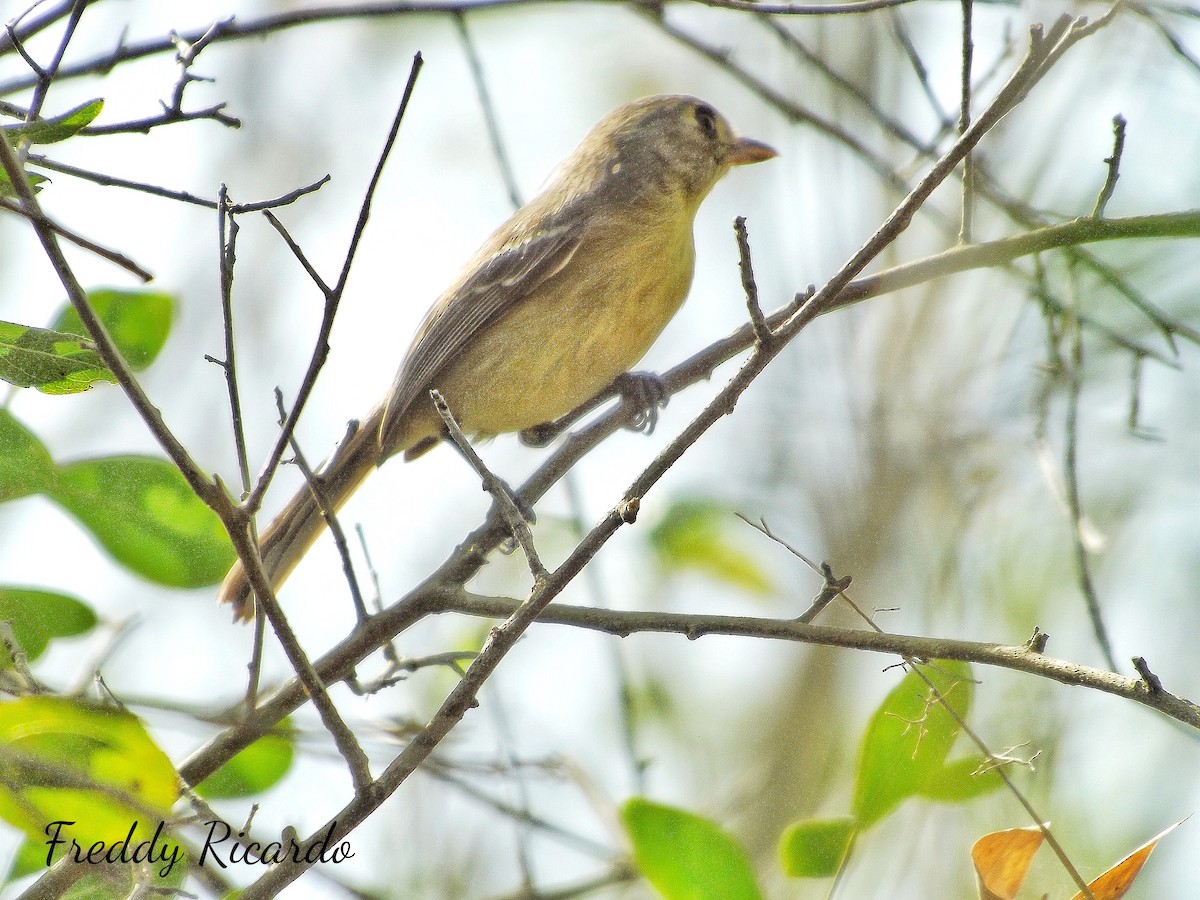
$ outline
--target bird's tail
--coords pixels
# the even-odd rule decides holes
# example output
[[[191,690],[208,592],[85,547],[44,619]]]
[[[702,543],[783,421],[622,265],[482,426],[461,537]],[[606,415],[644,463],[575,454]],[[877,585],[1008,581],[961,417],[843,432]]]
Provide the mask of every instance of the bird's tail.
[[[320,506],[326,503],[329,512],[337,511],[378,463],[380,456],[377,425],[373,417],[347,438],[324,465],[316,477],[322,503],[318,503],[312,485],[304,485],[260,535],[259,548],[265,571],[274,588],[278,589],[327,525]],[[248,620],[254,617],[253,593],[240,560],[235,562],[223,581],[218,594],[219,603],[233,603],[235,619]]]

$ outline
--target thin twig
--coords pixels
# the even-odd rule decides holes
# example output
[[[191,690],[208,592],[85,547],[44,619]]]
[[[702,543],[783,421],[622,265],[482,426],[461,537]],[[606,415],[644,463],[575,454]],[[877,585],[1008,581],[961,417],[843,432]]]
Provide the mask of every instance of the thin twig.
[[[890,16],[892,27],[892,33],[905,57],[908,61],[932,111],[941,125],[943,131],[948,131],[954,124],[948,112],[942,107],[932,83],[928,70],[914,44],[903,19],[897,12],[893,11]]]
[[[329,349],[328,341],[338,307],[359,245],[368,222],[371,204],[385,164],[394,145],[423,63],[423,58],[419,52],[414,55],[408,78],[397,110],[365,193],[337,283],[330,289],[318,278],[313,279],[325,296],[325,307],[315,347],[292,407],[258,480],[245,504],[250,513],[257,510],[275,474],[301,414],[315,385],[316,379],[327,357]],[[308,267],[309,275],[315,275],[315,270]]]
[[[607,642],[606,646],[617,686],[616,690],[620,736],[633,787],[633,793],[645,794],[648,760],[639,747],[638,723],[639,718],[635,704],[636,690],[623,642]],[[569,510],[567,525],[574,540],[579,543],[586,535],[587,530],[584,522],[584,504],[578,470],[570,469],[563,479]],[[599,567],[592,565],[583,570],[592,606],[608,609],[612,606],[605,580]]]
[[[207,359],[219,365],[222,370],[226,386],[240,479],[240,492],[243,497],[250,489],[250,474],[237,374],[234,335],[232,297],[236,256],[236,243],[239,227],[230,205],[226,186],[221,184],[218,193],[218,253],[222,320],[225,344],[224,359],[220,360],[206,355]],[[262,667],[265,644],[265,618],[258,617],[254,629],[250,656],[247,662],[247,682],[242,707],[248,712],[256,707],[261,681]],[[248,528],[253,541],[258,542],[252,517],[242,517],[238,523]]]
[[[988,132],[1021,101],[1069,47],[1093,31],[1095,27],[1082,19],[1074,20],[1064,14],[1045,34],[1041,26],[1030,27],[1030,46],[1020,65],[981,114],[908,194],[871,238],[842,267],[778,332],[784,343],[790,340],[819,312],[832,303],[858,273],[905,229],[918,209],[983,137]],[[1098,21],[1101,25],[1109,21],[1107,16]],[[772,356],[764,351],[761,355]]]
[[[47,224],[34,195],[23,177],[18,161],[7,141],[0,140],[0,160],[33,224],[44,250],[103,361],[110,369],[138,414],[196,494],[221,517],[241,558],[252,562],[246,568],[247,575],[293,668],[346,761],[357,791],[365,790],[370,782],[369,766],[365,755],[340,717],[275,600],[271,585],[265,575],[256,547],[241,525],[238,510],[233,506],[219,481],[209,479],[163,420],[160,412],[148,398],[132,374],[92,307],[63,255],[54,231]]]
[[[468,441],[444,398],[438,390],[430,390],[430,397],[448,432],[451,439],[463,457],[467,460],[481,480],[483,490],[490,494],[511,530],[514,538],[522,549],[536,584],[544,580],[548,573],[535,548],[529,525],[514,499],[509,487],[489,469]]]
[[[266,616],[259,615],[254,618],[250,657],[247,661],[247,685],[243,700],[243,714],[246,718],[257,708],[265,649],[266,629]]]
[[[893,170],[890,160],[872,150],[856,136],[810,112],[761,79],[736,64],[724,49],[706,44],[678,28],[662,17],[645,13],[647,19],[662,31],[719,66],[733,78],[792,121],[808,124],[844,146],[864,161],[888,187],[902,194],[908,191],[908,182]],[[1151,320],[1165,337],[1173,352],[1177,352],[1174,339],[1175,334],[1183,335],[1193,342],[1200,343],[1200,335],[1186,323],[1172,319],[1157,309],[1119,273],[1079,247],[1064,247],[1064,253],[1072,262],[1080,264],[1092,271]],[[1050,220],[1046,215],[1004,191],[995,178],[989,176],[980,160],[975,160],[975,192],[998,207],[1015,223],[1026,229],[1039,229],[1049,226]],[[935,209],[927,209],[923,212],[940,228],[949,232],[949,222]],[[1117,7],[1113,6],[1097,23],[1085,27],[1074,39],[1084,36],[1108,21]],[[936,153],[925,142],[912,145],[923,158],[936,159]],[[907,140],[902,132],[892,132],[902,140]],[[914,56],[914,64],[920,66],[919,59]]]
[[[366,607],[358,580],[355,573],[346,535],[319,478],[309,464],[297,441],[293,436],[290,445],[295,463],[300,470],[335,543],[356,613],[358,624],[362,625],[370,616]],[[276,387],[275,396],[280,425],[287,419],[281,389]],[[357,430],[357,422],[351,422],[347,439]]]
[[[346,724],[330,697],[326,686],[299,642],[275,596],[273,587],[265,572],[257,547],[246,532],[231,531],[230,536],[243,563],[245,572],[255,599],[256,611],[265,615],[300,683],[346,764],[357,796],[369,795],[373,784],[368,759],[350,728]]]
[[[7,198],[0,197],[0,208],[33,221],[39,222],[58,236],[132,274],[145,283],[153,279],[152,273],[122,253],[105,247],[68,229],[47,217],[40,209],[35,212]],[[4,137],[0,135],[0,141],[5,141]]]
[[[493,810],[522,824],[535,829],[543,836],[577,852],[601,860],[610,858],[612,854],[611,847],[549,821],[527,810],[518,808],[509,803],[482,790],[457,774],[450,764],[440,758],[431,758],[422,772],[457,789]],[[511,770],[528,766],[515,766],[510,763],[507,768]]]
[[[227,103],[222,102],[194,110],[169,111],[141,118],[97,125],[89,125],[79,131],[81,135],[93,137],[123,134],[149,134],[152,130],[169,125],[209,120],[214,121],[231,128],[240,128],[241,120],[224,112]]]
[[[236,256],[236,242],[240,227],[230,207],[227,188],[223,183],[218,190],[218,224],[221,309],[224,338],[224,359],[218,362],[224,372],[233,430],[235,449],[243,493],[248,492],[251,486],[251,477],[247,452],[240,395],[238,386],[234,335],[232,294]]]
[[[936,154],[936,145],[921,138],[908,128],[901,120],[890,115],[876,103],[870,94],[834,68],[829,61],[810,49],[778,19],[760,15],[755,19],[777,37],[789,51],[818,72],[828,81],[859,104],[869,113],[870,117],[888,132],[910,146],[918,149],[925,155]]]
[[[1038,829],[1059,860],[1085,900],[1095,900],[1093,892],[1041,814],[1015,783],[1004,765],[996,765],[990,769],[1003,781],[1007,790],[1024,809],[1034,827]],[[981,736],[975,731],[937,687],[922,665],[910,657],[905,660],[907,664],[926,685],[935,699],[954,721],[962,733],[990,760],[997,759]]]
[[[1078,245],[1107,240],[1144,237],[1200,237],[1200,210],[1179,213],[1111,219],[1093,220],[1090,215],[1057,225],[1046,226],[1011,237],[987,243],[962,246],[881,272],[878,277],[862,278],[848,286],[839,299],[843,303],[857,302],[860,292],[872,297],[882,288],[893,290],[925,280],[985,265],[998,266],[1021,257],[1052,249],[1078,249]],[[1194,343],[1200,343],[1200,330],[1185,323],[1175,321],[1150,305],[1138,307],[1152,319],[1164,335],[1179,335]],[[1103,325],[1097,329],[1113,342],[1131,348],[1149,349],[1123,338]],[[1107,267],[1093,260],[1092,270],[1103,277]],[[1174,366],[1174,361],[1160,353],[1150,353],[1157,359]]]
[[[763,517],[756,522],[741,513],[736,513],[738,518],[781,546],[792,555],[803,562],[810,570],[822,576],[823,582],[821,589],[806,611],[796,618],[796,621],[807,624],[812,622],[829,603],[841,595],[857,611],[861,612],[845,592],[852,582],[852,576],[836,577],[829,563],[817,564],[806,555],[781,537],[774,533]],[[874,626],[870,618],[863,615],[864,620]]]
[[[333,21],[421,15],[453,15],[478,11],[553,4],[560,0],[395,0],[395,2],[366,2],[310,7],[235,19],[220,30],[214,41],[222,43],[264,36],[294,27],[313,25]],[[802,16],[811,15],[855,14],[904,5],[914,0],[869,0],[831,4],[759,4],[744,0],[692,0],[710,6],[769,14]],[[113,50],[62,68],[58,74],[59,78],[73,78],[106,73],[124,62],[175,51],[176,46],[172,39],[158,37],[136,42],[122,42]],[[34,86],[37,78],[23,77],[0,83],[0,95],[15,93]],[[202,39],[209,28],[197,28],[176,33],[179,40],[190,43]]]
[[[694,640],[712,635],[754,637],[833,647],[840,647],[922,659],[957,660],[1036,675],[1069,686],[1081,686],[1142,704],[1200,732],[1200,706],[1170,693],[1150,694],[1139,679],[1049,656],[1025,644],[1013,645],[901,634],[865,628],[848,628],[804,624],[792,619],[774,619],[738,616],[599,609],[555,602],[546,608],[537,619],[541,625],[569,626],[624,637],[634,634],[675,634]],[[521,603],[511,598],[484,596],[460,590],[440,595],[439,612],[453,612],[485,618],[507,618]]]
[[[1107,205],[1114,193],[1119,176],[1119,168],[1124,146],[1126,131],[1126,120],[1122,115],[1118,114],[1113,117],[1114,144],[1112,154],[1104,160],[1107,166],[1107,175],[1092,213],[1092,218],[1098,219],[1102,218]]]
[[[320,189],[331,180],[331,176],[327,174],[317,180],[288,192],[275,198],[238,204],[234,204],[230,207],[231,211],[237,214],[260,211],[265,212],[291,204],[301,198]]]
[[[745,293],[749,317],[759,346],[769,344],[773,339],[773,335],[766,321],[760,304],[757,286],[754,275],[745,216],[737,216],[734,221],[734,228],[739,254],[739,268],[743,289]]]
[[[50,27],[71,13],[75,6],[75,0],[60,0],[59,4],[52,6],[45,3],[34,3],[6,24],[4,32],[0,34],[0,56],[12,50],[20,50],[23,43],[33,36]],[[40,15],[34,17],[33,13],[40,7]]]
[[[1134,351],[1131,355],[1131,364],[1129,394],[1129,407],[1127,419],[1127,425],[1130,435],[1144,440],[1157,441],[1162,440],[1157,429],[1143,426],[1140,421],[1141,411],[1141,393],[1143,382],[1144,363],[1147,355]]]
[[[269,210],[263,210],[263,215],[282,238],[287,246],[310,278],[322,293],[327,297],[333,294],[333,289],[325,282],[320,274],[308,258],[306,254],[280,220]]]
[[[481,60],[469,32],[465,14],[461,12],[454,14],[454,21],[461,39],[478,98],[483,112],[493,154],[496,160],[510,201],[514,209],[519,208],[522,204],[520,191],[500,133],[499,124],[484,74]]]
[[[61,37],[50,64],[44,68],[34,66],[38,79],[30,105],[27,121],[34,122],[39,116],[49,89],[59,70],[63,58],[89,0],[74,0]],[[31,58],[22,52],[23,57],[33,65]]]
[[[220,206],[220,200],[200,197],[185,191],[180,191],[97,172],[66,164],[39,154],[29,154],[27,158],[28,164],[69,175],[103,186],[113,186],[174,200],[215,210]],[[318,190],[331,180],[328,174],[316,181],[293,190],[276,198],[245,203],[230,203],[227,208],[230,213],[237,214],[275,209],[292,203],[304,196]]]
[[[372,593],[371,604],[375,613],[383,612],[382,597],[379,576],[372,559],[368,542],[361,522],[355,522],[355,531],[367,569],[368,576],[373,588]],[[382,648],[384,658],[390,665],[399,667],[401,663],[401,658],[393,641],[389,640]]]
[[[1166,4],[1155,4],[1156,9],[1139,2],[1129,2],[1128,7],[1132,12],[1148,21],[1181,59],[1196,72],[1200,74],[1200,58],[1190,50],[1181,36],[1166,25],[1157,14],[1159,10],[1172,11],[1179,15],[1187,15],[1195,17],[1196,13],[1195,9],[1185,5],[1172,8]]]
[[[58,242],[58,232],[46,217],[26,180],[15,153],[6,140],[0,139],[0,164],[6,173],[22,207],[33,226],[48,259],[95,346],[96,351],[107,368],[112,372],[137,413],[196,494],[214,509],[227,508],[227,498],[214,480],[210,480],[172,431],[167,427],[158,409],[149,399],[135,378],[89,301],[86,293],[79,283]]]
[[[630,861],[618,860],[610,863],[609,869],[601,874],[574,882],[558,888],[540,889],[535,894],[523,889],[489,897],[485,900],[576,900],[610,888],[621,888],[642,880],[644,876]]]
[[[1091,571],[1089,552],[1084,539],[1085,520],[1080,495],[1078,468],[1078,447],[1079,413],[1083,379],[1084,352],[1083,333],[1077,322],[1067,321],[1067,332],[1070,343],[1069,369],[1066,373],[1067,399],[1064,426],[1063,475],[1066,501],[1070,522],[1077,576],[1096,639],[1107,665],[1115,671],[1117,666],[1112,644],[1104,620]],[[1073,307],[1078,306],[1078,298],[1073,298]]]
[[[531,844],[534,833],[533,818],[533,803],[529,787],[529,781],[516,753],[516,737],[497,679],[489,681],[488,709],[491,714],[499,740],[498,753],[502,765],[506,766],[516,794],[516,805],[513,810],[513,821],[517,832],[516,855],[521,874],[522,886],[536,897],[540,892],[536,886]]]
[[[904,5],[914,0],[858,0],[854,2],[822,4],[759,3],[754,0],[691,0],[696,3],[719,8],[760,13],[764,15],[799,16],[854,15]]]
[[[960,108],[957,128],[960,135],[965,133],[970,124],[971,114],[972,80],[972,71],[974,47],[972,31],[973,11],[973,0],[961,0],[962,19],[961,34],[961,55]],[[963,159],[961,221],[959,236],[959,243],[970,243],[972,239],[972,226],[974,215],[974,170],[973,155],[969,153]]]

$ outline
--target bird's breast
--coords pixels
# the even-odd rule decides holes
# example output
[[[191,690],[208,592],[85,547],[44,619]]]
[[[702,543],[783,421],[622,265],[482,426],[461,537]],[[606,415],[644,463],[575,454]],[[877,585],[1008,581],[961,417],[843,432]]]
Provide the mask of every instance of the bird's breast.
[[[522,430],[560,417],[595,396],[621,374],[637,364],[682,304],[691,283],[694,259],[690,216],[684,224],[655,219],[632,229],[594,228],[567,266],[522,300],[472,342],[436,381],[467,433],[485,436]]]

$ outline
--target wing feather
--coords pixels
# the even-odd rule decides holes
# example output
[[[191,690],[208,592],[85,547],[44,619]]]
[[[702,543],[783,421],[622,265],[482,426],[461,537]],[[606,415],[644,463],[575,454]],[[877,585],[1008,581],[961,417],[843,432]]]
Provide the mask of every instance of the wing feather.
[[[566,266],[581,244],[582,229],[577,226],[577,204],[572,203],[558,211],[534,237],[517,244],[504,244],[478,262],[466,278],[440,298],[424,319],[397,375],[380,426],[380,439],[384,457],[395,451],[404,414],[440,371],[479,335]],[[501,234],[512,233],[514,222],[500,230],[490,243],[494,245]]]

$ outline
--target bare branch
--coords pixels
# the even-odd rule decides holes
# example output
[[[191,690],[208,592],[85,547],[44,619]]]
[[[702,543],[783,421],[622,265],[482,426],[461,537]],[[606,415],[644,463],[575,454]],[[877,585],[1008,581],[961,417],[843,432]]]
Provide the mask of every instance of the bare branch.
[[[247,509],[252,512],[257,510],[273,478],[283,454],[290,441],[298,420],[315,384],[316,378],[324,364],[329,350],[328,339],[359,243],[367,225],[371,204],[385,164],[391,153],[423,63],[419,51],[414,57],[408,78],[395,116],[365,193],[338,280],[334,287],[325,289],[325,308],[315,348],[288,417],[255,486],[246,502]],[[320,287],[323,283],[318,279],[317,283]],[[310,267],[310,274],[316,273]]]
[[[199,197],[188,192],[176,190],[81,168],[55,160],[40,154],[29,154],[26,159],[29,164],[76,177],[103,186],[113,186],[217,210],[221,200]],[[314,182],[295,189],[277,198],[243,203],[230,203],[227,208],[230,213],[236,214],[274,209],[291,204],[304,196],[318,190],[331,180],[328,174]]]
[[[895,7],[907,4],[913,0],[861,0],[857,2],[818,4],[758,3],[753,0],[691,0],[701,5],[742,11],[755,12],[765,15],[794,16],[812,16],[857,14]]]
[[[465,14],[456,13],[454,19],[460,37],[483,113],[493,153],[498,165],[510,202],[515,210],[522,205],[521,193],[501,136],[497,117],[489,92],[480,57],[469,32]]]
[[[1063,475],[1067,508],[1070,518],[1072,542],[1078,580],[1097,642],[1109,668],[1115,671],[1117,666],[1112,644],[1104,620],[1091,571],[1090,555],[1084,536],[1085,521],[1080,493],[1078,467],[1078,422],[1083,380],[1084,350],[1082,330],[1077,321],[1069,321],[1066,326],[1070,343],[1069,367],[1065,374],[1067,389],[1067,406],[1064,426]],[[1072,309],[1078,306],[1078,298],[1073,296]]]
[[[972,67],[974,52],[974,45],[972,33],[973,11],[973,0],[961,0],[962,18],[961,51],[960,106],[957,128],[960,135],[965,133],[970,124],[971,114],[972,80]],[[975,196],[974,190],[975,172],[972,154],[968,153],[963,159],[961,224],[959,234],[960,243],[971,243]]]
[[[643,633],[669,633],[695,640],[711,635],[755,637],[853,649],[926,659],[953,659],[1037,675],[1065,685],[1085,687],[1142,704],[1195,729],[1200,729],[1200,706],[1165,691],[1158,693],[1148,691],[1141,678],[1132,678],[1044,655],[1025,646],[907,635],[871,630],[808,625],[789,619],[614,610],[553,603],[539,617],[540,624],[578,627],[623,637]],[[461,591],[445,593],[440,611],[451,611],[474,616],[501,618],[511,614],[518,602],[508,598],[486,597]]]
[[[14,19],[6,23],[4,33],[0,35],[0,56],[14,50],[22,54],[22,43],[44,30],[52,26],[71,13],[76,5],[76,0],[60,0],[56,5],[34,3]],[[40,6],[39,15],[33,14]]]
[[[75,0],[71,7],[65,26],[50,64],[44,68],[40,67],[21,48],[11,30],[9,35],[25,60],[33,69],[38,81],[30,105],[27,121],[34,122],[39,116],[48,91],[58,72],[64,55],[89,0]]]
[[[318,477],[309,464],[294,436],[290,443],[294,461],[300,470],[335,543],[359,625],[368,620],[369,616],[354,569],[347,539],[334,507],[330,502]],[[280,424],[287,420],[282,391],[276,387],[275,395]],[[357,430],[358,422],[349,424],[347,438]]]
[[[1105,159],[1108,170],[1105,182],[1101,190],[1091,216],[1098,219],[1103,217],[1106,206],[1113,196],[1119,175],[1119,168],[1124,146],[1126,129],[1126,120],[1122,115],[1118,114],[1113,117],[1114,145],[1111,156]]]
[[[773,339],[773,335],[766,321],[759,301],[758,290],[754,275],[745,218],[739,215],[734,221],[734,228],[739,254],[739,267],[743,289],[745,293],[750,321],[759,345],[769,344]]]
[[[49,219],[40,209],[35,212],[4,197],[0,197],[0,208],[23,217],[44,227],[54,234],[85,250],[110,262],[139,278],[143,283],[153,279],[152,273],[120,252],[105,247]],[[4,137],[0,134],[0,141],[5,141]]]
[[[213,508],[218,510],[228,507],[228,500],[215,482],[208,478],[181,443],[166,425],[158,409],[147,397],[88,301],[87,295],[76,278],[59,245],[57,232],[45,215],[26,179],[15,153],[6,140],[0,138],[0,161],[43,247],[45,253],[104,363],[114,375],[125,394],[154,437],[181,472],[194,492]]]
[[[537,553],[528,523],[509,487],[490,470],[475,451],[463,433],[444,398],[437,390],[430,390],[430,396],[438,413],[445,425],[450,438],[463,457],[467,460],[481,480],[483,489],[491,495],[525,556],[536,585],[547,577],[548,572]]]

